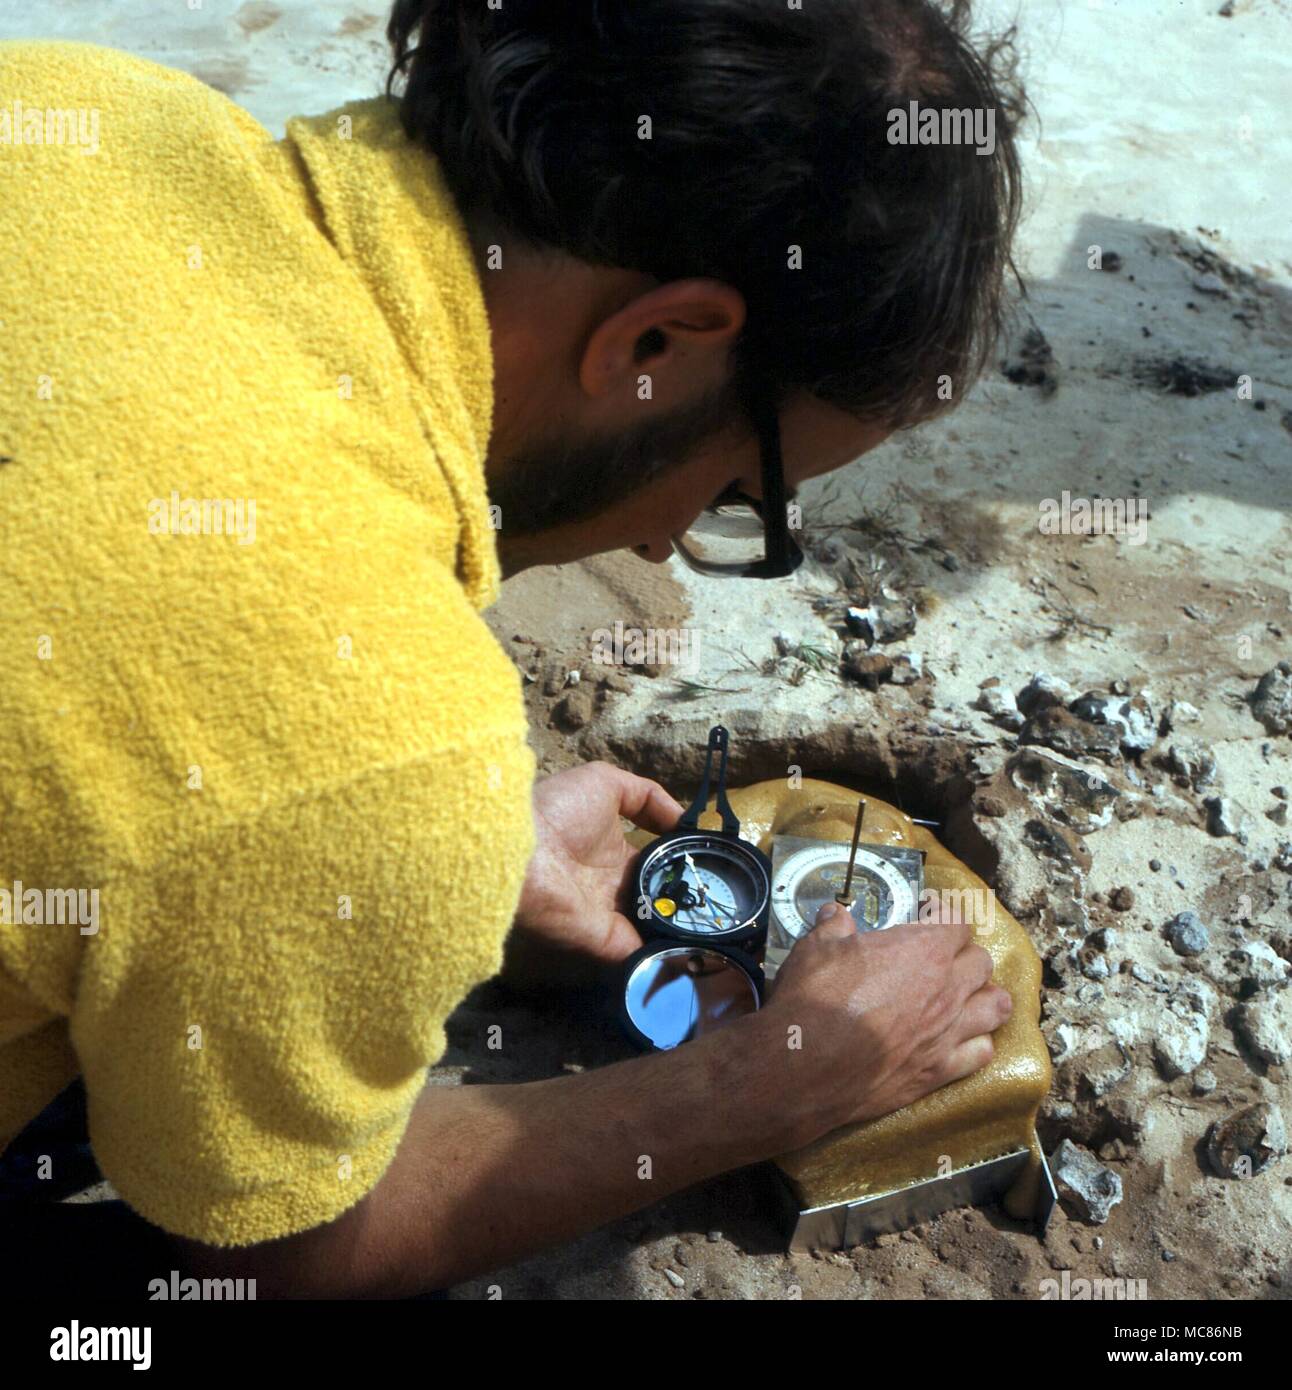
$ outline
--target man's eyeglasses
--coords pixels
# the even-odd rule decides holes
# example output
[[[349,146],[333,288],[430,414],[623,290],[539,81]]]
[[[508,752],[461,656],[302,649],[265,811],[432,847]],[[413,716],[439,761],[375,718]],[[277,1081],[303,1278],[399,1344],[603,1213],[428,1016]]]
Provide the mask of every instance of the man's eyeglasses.
[[[714,577],[783,578],[793,573],[803,561],[803,553],[790,534],[787,507],[789,501],[784,478],[778,412],[763,392],[750,393],[748,409],[760,443],[762,496],[761,501],[730,487],[682,535],[671,538],[674,552],[691,570]]]

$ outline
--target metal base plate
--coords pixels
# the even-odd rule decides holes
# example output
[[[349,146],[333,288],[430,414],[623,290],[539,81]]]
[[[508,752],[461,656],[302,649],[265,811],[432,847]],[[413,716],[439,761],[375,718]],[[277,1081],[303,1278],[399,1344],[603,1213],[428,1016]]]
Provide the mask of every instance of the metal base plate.
[[[1029,1162],[1029,1149],[1020,1150],[899,1189],[844,1202],[806,1209],[799,1206],[786,1181],[782,1183],[790,1226],[789,1251],[842,1250],[856,1246],[870,1237],[907,1229],[953,1208],[985,1205],[1002,1197]],[[1043,1233],[1058,1198],[1052,1178],[1042,1154],[1040,1187],[1034,1218],[1038,1235]]]

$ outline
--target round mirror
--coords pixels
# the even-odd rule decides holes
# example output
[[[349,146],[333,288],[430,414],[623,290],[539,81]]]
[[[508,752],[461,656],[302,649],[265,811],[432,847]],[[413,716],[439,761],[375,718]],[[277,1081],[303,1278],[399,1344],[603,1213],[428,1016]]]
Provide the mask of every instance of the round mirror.
[[[747,972],[727,955],[708,949],[681,946],[661,949],[642,958],[630,972],[625,987],[625,1010],[631,1026],[652,1046],[664,1051],[758,1010],[759,1004],[757,988]]]

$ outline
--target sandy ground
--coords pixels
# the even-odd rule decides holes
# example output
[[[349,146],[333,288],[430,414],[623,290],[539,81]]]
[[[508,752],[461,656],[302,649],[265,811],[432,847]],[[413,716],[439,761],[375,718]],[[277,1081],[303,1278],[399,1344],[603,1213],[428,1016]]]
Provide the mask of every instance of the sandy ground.
[[[1029,290],[995,367],[954,416],[900,437],[804,494],[808,563],[793,582],[740,588],[616,555],[511,581],[491,621],[524,672],[535,744],[547,769],[607,755],[689,792],[702,733],[719,717],[733,732],[738,780],[783,774],[788,766],[853,781],[942,824],[949,844],[989,877],[1048,959],[1043,1019],[1057,1080],[1040,1126],[1048,1150],[1066,1136],[1086,1146],[1124,1183],[1107,1224],[1089,1225],[1068,1201],[1043,1242],[995,1210],[958,1213],[844,1255],[785,1256],[763,1172],[733,1174],[562,1249],[458,1289],[459,1296],[643,1298],[1033,1298],[1053,1274],[1146,1279],[1150,1297],[1286,1298],[1292,1288],[1292,1161],[1285,1157],[1247,1180],[1217,1176],[1204,1151],[1213,1124],[1254,1103],[1292,1108],[1288,1071],[1253,1052],[1251,1010],[1286,1030],[1292,855],[1277,789],[1292,789],[1292,742],[1258,723],[1250,703],[1258,678],[1291,656],[1292,234],[1284,195],[1292,180],[1285,106],[1292,83],[1292,6],[1285,0],[1175,0],[1029,1],[1019,19],[1029,91],[1040,116],[1027,141],[1028,211],[1019,251]],[[202,10],[68,0],[54,14],[0,12],[0,35],[54,33],[117,45],[196,72],[278,130],[286,116],[373,93],[385,75],[384,6],[204,2]],[[515,961],[512,976],[480,990],[455,1016],[440,1083],[550,1076],[625,1055],[596,988],[529,991],[534,962]],[[974,707],[986,680],[1017,692],[1040,670],[1083,690],[1144,692],[1153,712],[1150,747],[1128,751],[1079,718],[1043,734],[1119,794],[1116,813],[1085,835],[1071,832],[1072,807],[1030,801],[1017,762],[1035,736]],[[874,650],[917,658],[919,680],[867,690],[840,673],[842,610],[884,590],[915,613],[914,629]],[[1037,509],[1066,490],[1077,497],[1147,498],[1150,515],[1143,545],[1122,537],[1041,534]],[[618,623],[696,634],[700,658],[688,669],[608,670],[592,661],[591,633]],[[1162,926],[1186,909],[1200,914],[1212,943],[1197,959],[1177,955]],[[1172,1012],[1198,1046],[1178,1076],[1159,1054]],[[1027,820],[1039,818],[1064,842],[1065,863],[1037,853],[1025,837]],[[501,1057],[483,1048],[484,1024],[498,1022],[522,1044]],[[1208,832],[1215,795],[1231,833]],[[999,24],[1015,7],[992,2],[979,9]],[[1199,1014],[1186,1002],[1200,981],[1210,991]]]

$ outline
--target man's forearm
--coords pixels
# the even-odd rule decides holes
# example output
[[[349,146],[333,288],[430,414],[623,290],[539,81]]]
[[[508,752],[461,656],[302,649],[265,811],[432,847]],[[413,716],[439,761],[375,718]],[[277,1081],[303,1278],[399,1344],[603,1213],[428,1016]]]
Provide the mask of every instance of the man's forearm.
[[[791,1149],[804,1138],[776,1102],[778,1056],[762,1019],[751,1019],[677,1049],[577,1075],[521,1085],[430,1086],[422,1093],[393,1164],[371,1195],[328,1227],[248,1251],[250,1267],[237,1257],[215,1260],[222,1272],[253,1267],[262,1295],[408,1296],[457,1283],[583,1233],[707,1177]]]
[[[390,1203],[397,1213],[395,1269],[428,1272],[435,1287],[448,1285],[585,1232],[710,1176],[769,1156],[792,1142],[788,1125],[782,1133],[770,1131],[765,1118],[750,1119],[759,1107],[749,1104],[749,1060],[737,1043],[743,1028],[675,1050],[574,1076],[520,1086],[469,1086],[444,1094],[432,1087],[425,1092],[396,1162]],[[762,1041],[764,1030],[750,1028],[750,1046]]]

